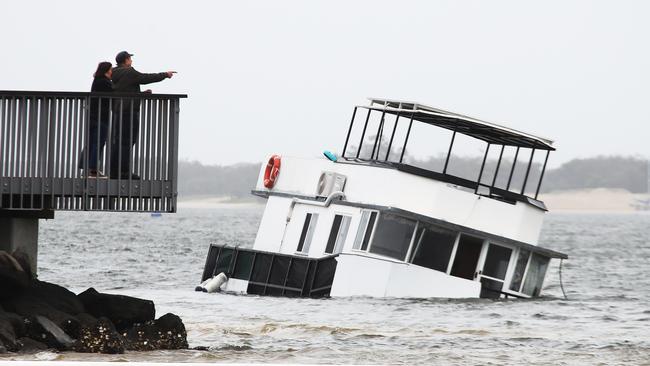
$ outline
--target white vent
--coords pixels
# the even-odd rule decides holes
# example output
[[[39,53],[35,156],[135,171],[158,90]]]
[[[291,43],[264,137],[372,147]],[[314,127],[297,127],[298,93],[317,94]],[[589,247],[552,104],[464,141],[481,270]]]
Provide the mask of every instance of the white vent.
[[[320,197],[328,197],[331,193],[339,191],[343,192],[345,186],[346,180],[346,176],[332,172],[323,172],[320,177],[318,183],[316,190],[316,195]]]

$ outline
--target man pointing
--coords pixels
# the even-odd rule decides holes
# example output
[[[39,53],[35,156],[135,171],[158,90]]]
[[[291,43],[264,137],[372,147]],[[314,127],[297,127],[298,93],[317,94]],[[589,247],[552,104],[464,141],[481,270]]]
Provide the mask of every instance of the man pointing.
[[[140,116],[140,99],[121,98],[113,100],[113,117],[114,115],[110,176],[114,179],[141,179],[132,170],[132,155],[133,147],[138,140]],[[126,51],[122,51],[116,55],[116,66],[112,71],[113,90],[118,93],[137,93],[141,92],[140,86],[161,81],[171,77],[177,72],[171,71],[156,73],[141,73],[132,67],[132,54]],[[149,89],[144,92],[151,92]]]

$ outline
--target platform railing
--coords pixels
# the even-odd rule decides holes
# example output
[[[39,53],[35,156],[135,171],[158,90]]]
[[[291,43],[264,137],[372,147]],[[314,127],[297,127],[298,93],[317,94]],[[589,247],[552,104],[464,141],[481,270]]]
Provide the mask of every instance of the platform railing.
[[[177,192],[179,114],[179,101],[186,95],[61,92],[20,91],[0,91],[0,210],[58,210],[149,211],[175,212]]]

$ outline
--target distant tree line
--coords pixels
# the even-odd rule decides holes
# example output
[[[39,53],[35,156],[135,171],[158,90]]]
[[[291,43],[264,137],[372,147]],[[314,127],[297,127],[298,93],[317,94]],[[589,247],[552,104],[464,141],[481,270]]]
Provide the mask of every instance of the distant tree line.
[[[249,196],[251,191],[254,187],[258,176],[261,164],[243,163],[228,166],[204,165],[195,161],[179,161],[179,172],[178,183],[179,195],[183,196],[200,195],[227,196],[241,198]]]
[[[571,160],[557,168],[547,170],[544,177],[541,192],[591,188],[605,188],[624,189],[633,193],[648,193],[649,175],[649,160],[638,157],[600,156],[591,158]],[[250,163],[243,163],[227,166],[205,165],[195,161],[180,161],[179,166],[179,192],[180,196],[201,195],[228,196],[236,198],[245,198],[250,196],[250,191],[254,188],[262,164]],[[477,180],[482,161],[480,158],[468,158],[453,156],[447,168],[448,173],[468,179]],[[420,167],[441,172],[445,162],[444,157],[433,157],[426,160],[415,160],[406,155],[405,162]],[[526,172],[526,162],[519,160],[509,182],[511,190],[521,190]],[[500,163],[495,186],[502,188],[507,187],[513,161],[505,159]],[[535,163],[530,169],[526,192],[534,192],[540,177],[541,163]],[[488,159],[481,182],[491,184],[494,180],[497,161]]]

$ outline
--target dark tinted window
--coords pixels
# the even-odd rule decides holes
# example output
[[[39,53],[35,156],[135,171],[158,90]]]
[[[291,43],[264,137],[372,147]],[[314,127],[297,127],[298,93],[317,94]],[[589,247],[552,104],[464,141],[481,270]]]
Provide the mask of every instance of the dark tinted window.
[[[514,291],[519,292],[523,278],[524,272],[530,255],[530,251],[524,249],[520,249],[515,268],[511,281],[510,290]]]
[[[481,287],[480,298],[492,298],[496,299],[500,298],[503,284],[502,282],[482,277],[480,281],[481,281]]]
[[[359,224],[356,235],[355,240],[353,244],[353,249],[357,249],[357,250],[361,249],[361,247],[366,231],[371,211],[363,211],[360,219]]]
[[[335,217],[333,223],[328,240],[326,247],[325,252],[326,253],[332,254],[333,253],[336,242],[336,241],[341,224],[343,216],[339,215],[335,215]]]
[[[367,250],[369,241],[372,233],[377,215],[377,212],[372,212],[370,216],[363,240],[361,247],[361,250]]]
[[[458,244],[454,262],[452,266],[451,275],[471,280],[474,278],[479,257],[482,249],[483,239],[476,238],[465,235],[461,235]]]
[[[454,244],[456,239],[457,233],[453,231],[433,226],[421,226],[416,237],[417,242],[412,259],[412,263],[417,265],[444,272],[448,271],[447,270]]]
[[[297,249],[298,253],[303,251],[304,243],[306,239],[311,219],[311,215],[309,212],[306,216],[303,226]]]
[[[338,253],[342,252],[348,233],[350,225],[351,220],[351,216],[343,216],[338,232],[334,248],[334,253]]]
[[[308,253],[311,242],[314,232],[318,217],[318,214],[307,213],[303,226],[297,249],[298,252]]]
[[[488,250],[483,269],[483,274],[494,278],[504,280],[509,263],[512,250],[495,244],[489,244]]]
[[[548,264],[549,262],[549,258],[540,255],[533,252],[527,272],[523,287],[521,292],[531,296],[537,296],[540,294]]]
[[[410,245],[415,228],[416,221],[389,214],[381,214],[378,219],[372,243],[369,252],[382,255],[400,260],[404,260]]]

